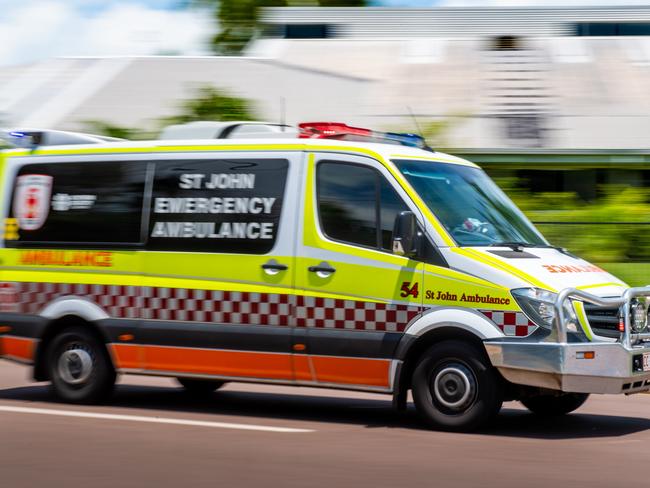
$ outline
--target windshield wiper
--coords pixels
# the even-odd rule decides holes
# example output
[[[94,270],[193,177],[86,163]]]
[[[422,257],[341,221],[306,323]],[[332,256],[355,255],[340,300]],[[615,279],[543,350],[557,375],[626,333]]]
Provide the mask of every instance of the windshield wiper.
[[[535,247],[550,247],[545,245],[537,245],[525,242],[509,241],[505,241],[501,242],[490,243],[489,247],[508,247],[515,251],[519,252],[523,252],[523,248],[528,247],[530,248]]]
[[[578,259],[576,256],[571,253],[565,248],[559,246],[555,246],[548,244],[534,244],[525,242],[509,241],[505,241],[501,242],[496,242],[489,245],[488,247],[508,247],[517,252],[524,252],[524,248],[535,248],[552,249],[556,250],[565,255]]]

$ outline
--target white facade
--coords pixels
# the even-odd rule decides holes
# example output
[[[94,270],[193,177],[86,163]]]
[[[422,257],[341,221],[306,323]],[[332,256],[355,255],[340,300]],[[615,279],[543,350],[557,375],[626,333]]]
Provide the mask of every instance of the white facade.
[[[84,130],[88,121],[98,120],[152,131],[160,128],[159,119],[177,114],[183,99],[193,96],[199,86],[211,85],[238,96],[250,98],[261,120],[281,121],[284,98],[286,123],[294,124],[303,121],[339,121],[378,129],[416,131],[411,111],[422,127],[429,121],[448,121],[451,127],[433,144],[453,148],[541,147],[564,148],[646,148],[650,146],[650,36],[580,37],[568,35],[576,21],[650,22],[650,7],[623,8],[509,9],[267,9],[262,16],[265,24],[320,23],[335,24],[335,38],[319,39],[260,38],[249,45],[246,57],[147,57],[54,59],[32,65],[8,68],[0,72],[0,119],[4,125]],[[495,49],[495,35],[518,35],[517,50]]]

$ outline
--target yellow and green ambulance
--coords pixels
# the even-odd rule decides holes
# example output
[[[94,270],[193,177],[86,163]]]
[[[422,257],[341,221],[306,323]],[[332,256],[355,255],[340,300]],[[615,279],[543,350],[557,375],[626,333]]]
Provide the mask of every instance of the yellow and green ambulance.
[[[405,143],[398,137],[365,136],[342,124],[300,127],[302,138],[168,140],[138,142],[97,140],[5,150],[0,159],[0,209],[5,227],[0,249],[0,356],[32,366],[35,380],[49,380],[57,397],[70,402],[96,402],[106,398],[120,373],[175,377],[189,392],[210,392],[227,382],[251,382],[347,389],[392,394],[396,407],[404,407],[409,390],[423,419],[438,429],[475,430],[497,414],[504,400],[518,400],[538,414],[565,414],[579,407],[590,393],[634,393],[650,389],[650,355],[647,296],[650,289],[632,289],[598,267],[551,245],[480,168],[465,160]]]

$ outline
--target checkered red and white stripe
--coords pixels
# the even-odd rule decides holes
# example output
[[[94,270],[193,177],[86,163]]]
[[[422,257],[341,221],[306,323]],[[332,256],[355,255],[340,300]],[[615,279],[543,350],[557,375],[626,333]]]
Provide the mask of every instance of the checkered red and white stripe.
[[[113,318],[144,319],[250,325],[268,325],[287,326],[294,325],[304,327],[403,332],[409,322],[422,312],[424,308],[414,305],[396,304],[276,294],[174,288],[87,284],[8,282],[0,283],[0,311],[33,314],[37,314],[54,300],[63,296],[78,296],[94,302]],[[482,310],[483,314],[497,325],[508,336],[524,337],[529,335],[538,327],[520,312]]]
[[[295,315],[297,327],[333,328],[363,330],[403,331],[408,323],[422,311],[419,306],[332,299],[291,295],[175,288],[45,283],[30,283],[20,282],[0,284],[0,303],[2,310],[31,314],[37,314],[55,299],[64,296],[79,296],[94,302],[114,318],[138,318],[160,320],[250,325],[267,325],[290,326]],[[4,305],[1,295],[6,293]]]
[[[258,325],[272,325],[281,326],[290,325],[292,302],[296,299],[290,295],[189,289],[142,287],[142,319],[173,320],[195,322],[211,322],[227,324]]]
[[[507,336],[512,336],[523,337],[532,334],[538,327],[522,312],[508,311],[494,311],[480,310],[484,315],[495,323],[503,332]]]
[[[418,306],[346,300],[304,296],[298,296],[296,310],[297,326],[304,327],[329,328],[402,332],[410,321],[422,312],[422,308]]]
[[[20,296],[19,293],[19,288],[16,283],[4,282],[0,284],[0,312],[11,313],[16,313],[20,312],[19,307]]]
[[[63,296],[74,296],[86,298],[104,309],[109,316],[119,318],[139,318],[138,310],[141,304],[138,287],[134,286],[85,284],[45,283],[19,282],[10,284],[16,287],[16,294],[18,298],[18,309],[19,313],[37,314],[46,306],[56,299]]]

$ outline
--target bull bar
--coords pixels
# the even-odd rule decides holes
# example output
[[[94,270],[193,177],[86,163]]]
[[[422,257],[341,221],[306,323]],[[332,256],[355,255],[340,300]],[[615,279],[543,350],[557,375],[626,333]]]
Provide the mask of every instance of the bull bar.
[[[483,341],[492,365],[498,369],[505,379],[513,383],[569,392],[592,393],[635,393],[650,390],[650,371],[644,371],[650,362],[650,341],[650,332],[637,333],[632,330],[631,301],[640,297],[650,298],[650,287],[628,288],[620,297],[603,298],[572,287],[560,290],[554,303],[555,315],[550,334],[532,336],[524,339],[502,338]],[[622,331],[618,339],[595,336],[590,340],[569,340],[564,304],[567,299],[581,301],[604,307],[620,307],[622,320]]]

